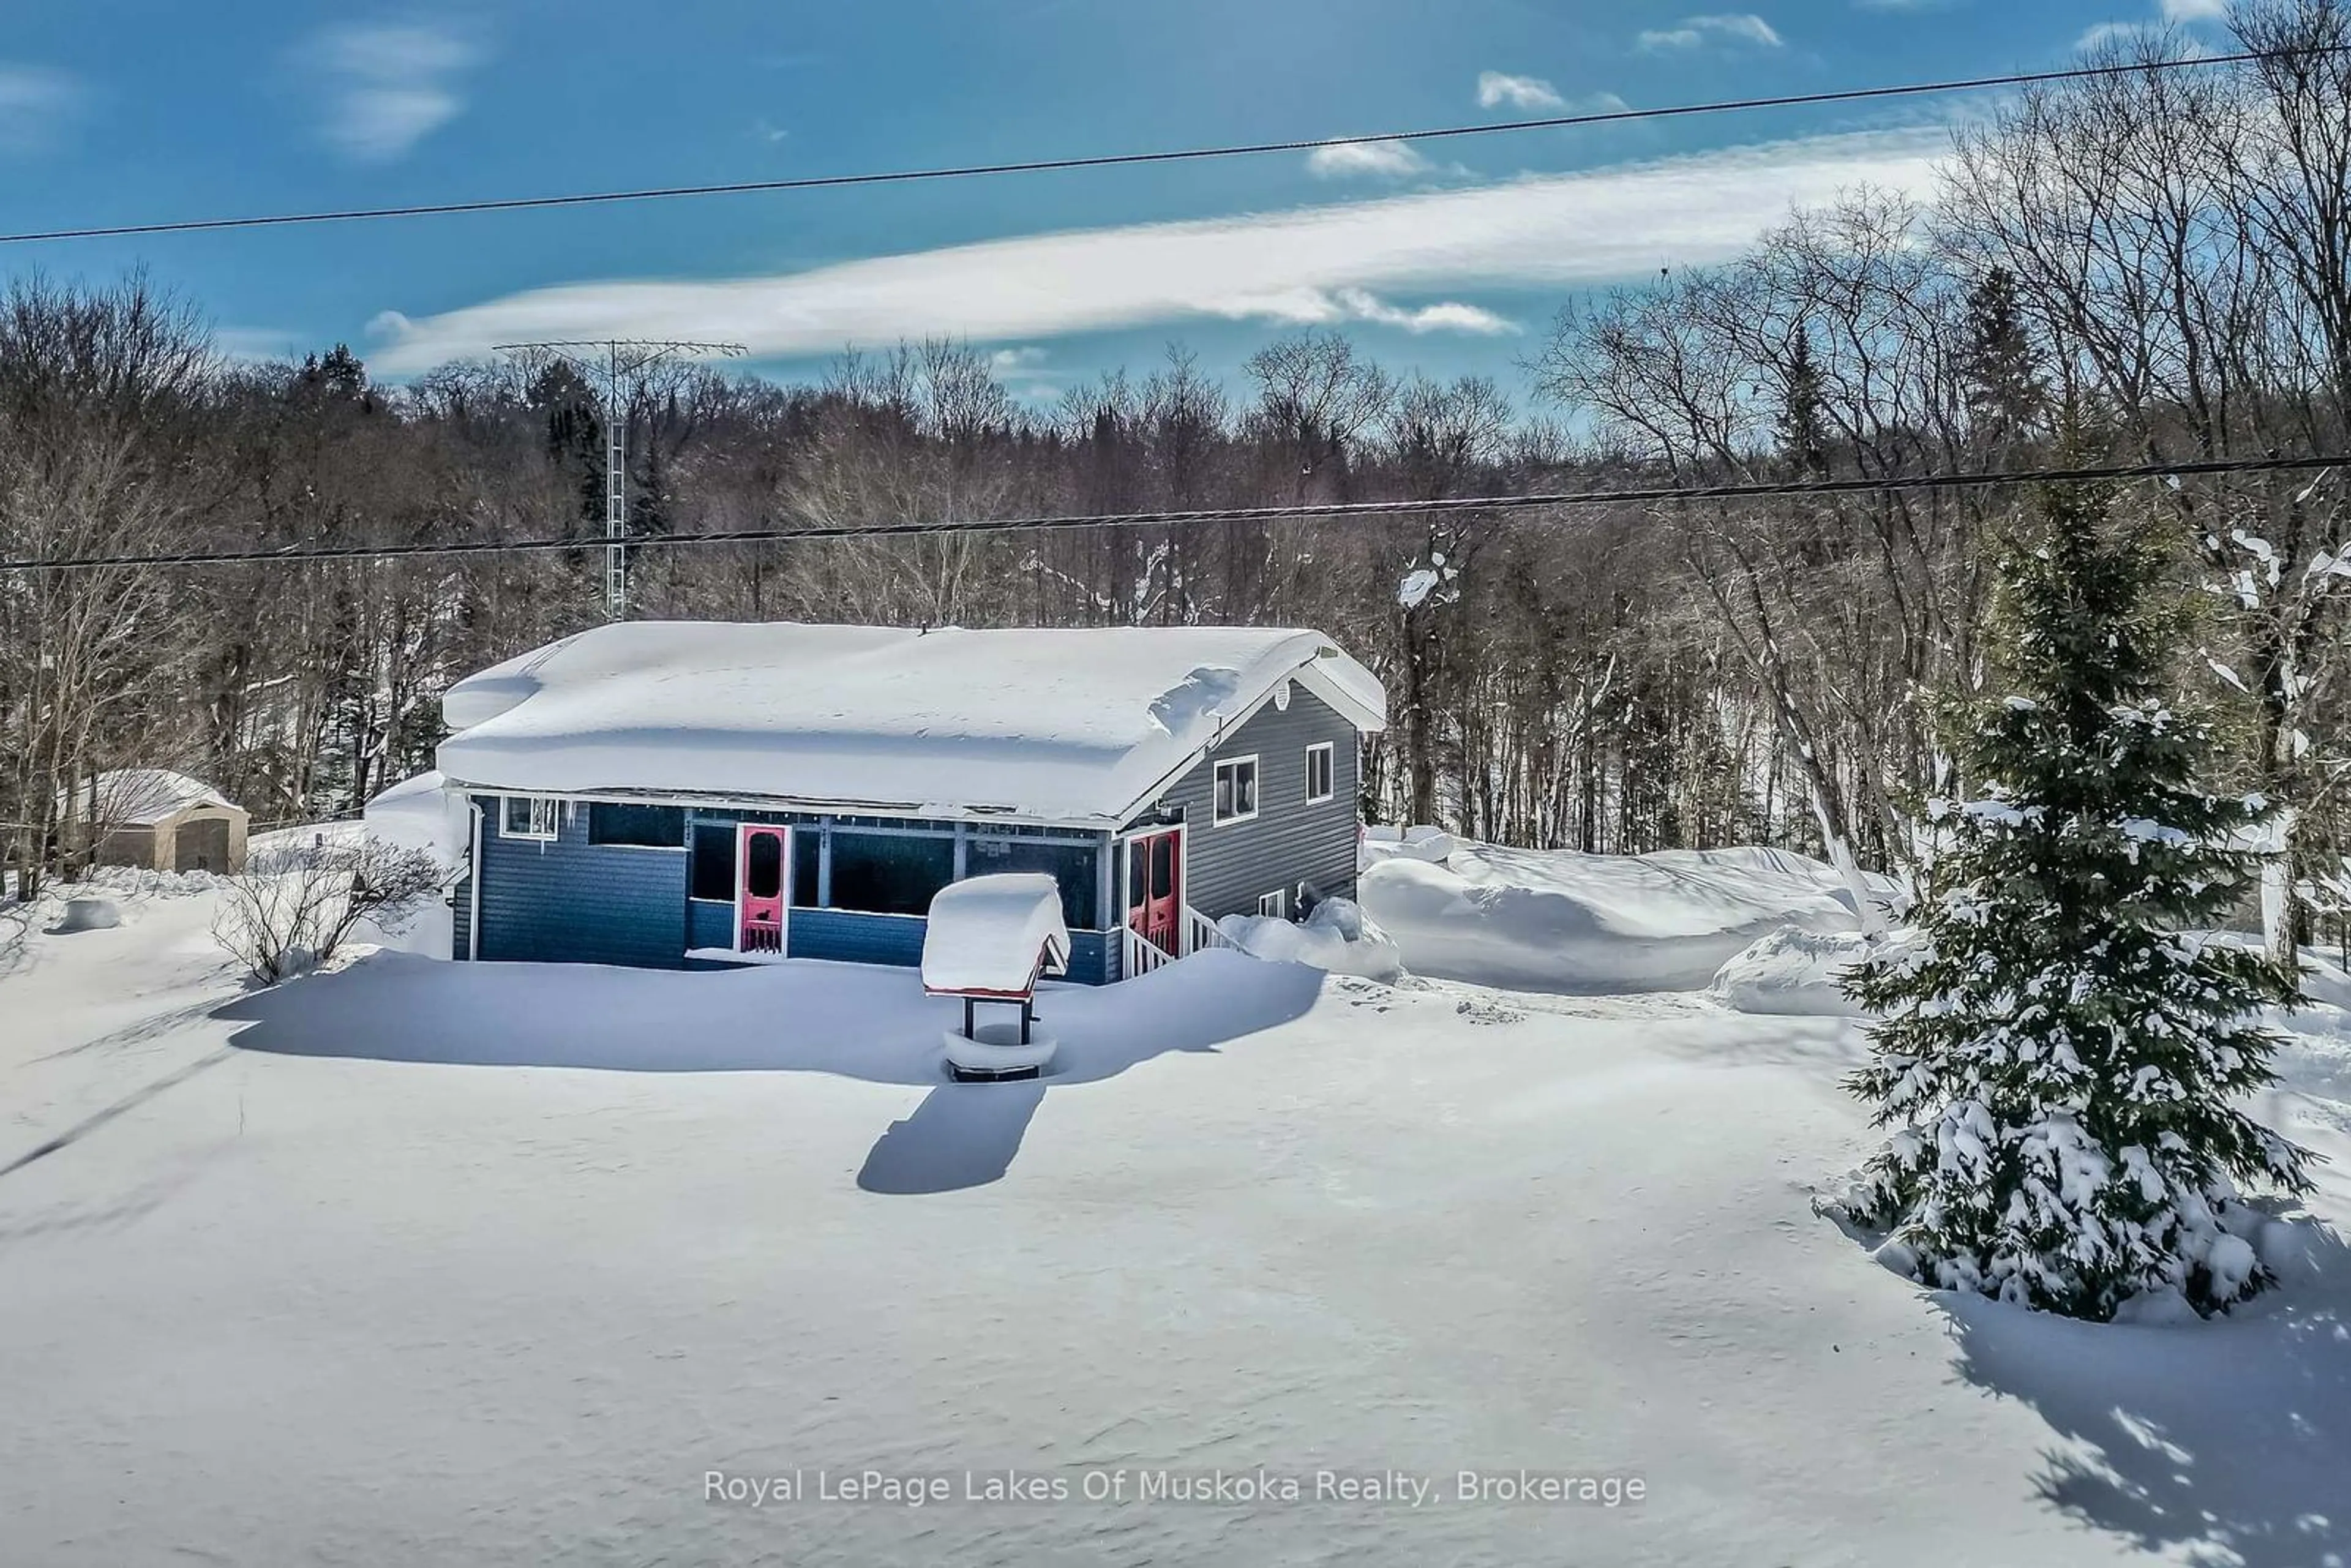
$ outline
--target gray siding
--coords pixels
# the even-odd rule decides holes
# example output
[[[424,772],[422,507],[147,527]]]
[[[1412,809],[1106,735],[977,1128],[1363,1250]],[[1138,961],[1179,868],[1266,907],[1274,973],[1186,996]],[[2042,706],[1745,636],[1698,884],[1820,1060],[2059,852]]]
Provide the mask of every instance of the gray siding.
[[[559,810],[559,837],[551,842],[505,837],[498,831],[497,800],[486,797],[482,850],[481,940],[478,956],[486,960],[550,960],[674,968],[681,967],[685,947],[686,856],[683,850],[589,845],[585,806]]]
[[[1295,686],[1286,712],[1268,704],[1165,792],[1160,804],[1166,812],[1180,811],[1186,829],[1188,881],[1184,900],[1211,919],[1232,914],[1255,914],[1259,894],[1305,884],[1318,896],[1353,896],[1358,858],[1360,751],[1357,733],[1351,722],[1302,686]],[[1259,758],[1259,814],[1252,820],[1218,827],[1213,820],[1213,763],[1251,754]],[[1332,744],[1332,793],[1330,800],[1311,804],[1306,801],[1306,748],[1323,741]]]

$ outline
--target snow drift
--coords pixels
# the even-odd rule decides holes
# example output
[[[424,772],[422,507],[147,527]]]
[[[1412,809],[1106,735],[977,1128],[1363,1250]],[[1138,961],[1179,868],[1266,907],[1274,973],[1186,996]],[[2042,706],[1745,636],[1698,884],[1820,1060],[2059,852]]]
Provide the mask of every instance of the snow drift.
[[[1751,847],[1608,856],[1461,842],[1439,862],[1397,854],[1376,859],[1363,874],[1358,891],[1365,914],[1393,937],[1405,967],[1414,972],[1511,988],[1575,992],[1702,989],[1725,964],[1761,936],[1785,928],[1813,934],[1848,934],[1859,929],[1850,894],[1833,866],[1791,852]],[[1885,879],[1873,879],[1873,891],[1894,892]]]
[[[1303,922],[1294,923],[1279,917],[1230,915],[1217,922],[1219,933],[1238,948],[1263,960],[1301,964],[1332,973],[1392,982],[1403,973],[1403,964],[1395,941],[1378,925],[1365,917],[1359,905],[1344,898],[1327,898],[1319,903]]]

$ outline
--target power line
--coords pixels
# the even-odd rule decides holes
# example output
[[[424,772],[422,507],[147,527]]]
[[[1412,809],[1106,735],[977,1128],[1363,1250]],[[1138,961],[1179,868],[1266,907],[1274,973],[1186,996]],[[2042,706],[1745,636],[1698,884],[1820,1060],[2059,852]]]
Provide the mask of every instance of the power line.
[[[1507,512],[1637,504],[1968,489],[2038,483],[2084,483],[2183,478],[2225,474],[2302,472],[2351,465],[2351,455],[2335,455],[1802,481],[1638,487],[1604,490],[1114,513],[755,528],[635,537],[626,542],[632,550],[703,546],[1294,520],[1305,521],[1473,512]],[[376,559],[588,549],[593,539],[540,538],[99,556],[0,559],[0,572]]]
[[[2227,66],[2277,58],[2327,56],[2351,51],[2349,43],[2193,57],[2099,64],[2041,71],[1638,109],[1629,108],[1519,120],[1318,138],[778,179],[196,219],[87,225],[0,235],[0,245],[120,237],[556,208],[622,203],[904,183],[1298,152],[1384,141],[1411,142],[1761,110],[1848,103],[2095,78],[2172,69]]]

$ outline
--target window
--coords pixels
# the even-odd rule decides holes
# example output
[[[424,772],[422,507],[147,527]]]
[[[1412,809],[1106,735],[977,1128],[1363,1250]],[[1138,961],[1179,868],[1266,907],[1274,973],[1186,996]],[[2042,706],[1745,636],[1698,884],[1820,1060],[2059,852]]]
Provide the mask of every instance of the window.
[[[588,839],[590,844],[673,849],[684,847],[684,809],[672,806],[591,802],[589,809]]]
[[[1261,916],[1288,919],[1288,890],[1283,889],[1259,894],[1258,901],[1258,914]]]
[[[504,798],[501,822],[501,837],[551,840],[558,837],[557,800],[553,798],[539,796],[508,796]]]
[[[1311,803],[1330,800],[1333,793],[1334,745],[1327,742],[1307,747],[1305,753],[1306,800]]]
[[[736,898],[736,862],[738,826],[733,822],[696,822],[694,829],[689,872],[689,896],[694,900],[731,903]]]
[[[789,904],[799,907],[820,906],[820,876],[824,830],[812,824],[794,828],[792,835],[793,861],[793,878]]]
[[[840,910],[924,915],[935,894],[953,880],[955,853],[953,836],[924,834],[891,834],[836,831],[831,834],[831,906]]]
[[[1099,850],[1094,844],[1056,842],[986,831],[974,831],[968,840],[966,872],[970,876],[1017,872],[1041,872],[1054,876],[1060,887],[1065,924],[1072,930],[1092,930],[1102,926],[1097,915],[1098,897]]]
[[[1217,762],[1213,772],[1213,821],[1217,825],[1246,821],[1258,815],[1258,759],[1255,756]]]

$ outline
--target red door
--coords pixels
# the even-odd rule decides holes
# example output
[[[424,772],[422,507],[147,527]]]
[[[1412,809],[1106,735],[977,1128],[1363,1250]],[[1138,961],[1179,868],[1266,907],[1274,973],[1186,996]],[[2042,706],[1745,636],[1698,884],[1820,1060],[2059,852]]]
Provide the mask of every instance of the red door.
[[[1131,839],[1127,872],[1127,918],[1129,926],[1167,953],[1177,955],[1182,905],[1180,828]]]
[[[782,827],[744,824],[738,847],[738,950],[781,954],[783,943],[789,829]]]

